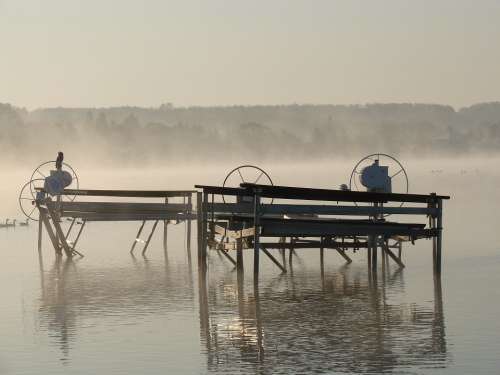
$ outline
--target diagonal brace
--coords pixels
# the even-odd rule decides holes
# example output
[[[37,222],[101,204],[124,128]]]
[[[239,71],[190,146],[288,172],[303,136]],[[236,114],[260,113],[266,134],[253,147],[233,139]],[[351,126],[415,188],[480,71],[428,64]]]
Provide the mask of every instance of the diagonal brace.
[[[276,259],[265,247],[261,246],[261,249],[273,262],[275,264],[281,269],[283,273],[286,273],[287,271],[285,267],[277,260]]]
[[[219,251],[235,266],[237,265],[237,262],[229,255],[227,251],[223,250]]]
[[[391,257],[401,268],[405,268],[405,266],[399,258],[390,250],[388,246],[383,246],[383,251]]]
[[[346,254],[345,250],[343,250],[339,248],[335,248],[335,249],[347,262],[348,263],[352,263],[352,259]]]

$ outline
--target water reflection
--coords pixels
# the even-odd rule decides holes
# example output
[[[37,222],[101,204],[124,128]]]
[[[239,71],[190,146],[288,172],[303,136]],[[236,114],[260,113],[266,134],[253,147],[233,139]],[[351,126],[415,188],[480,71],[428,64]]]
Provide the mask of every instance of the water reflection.
[[[107,327],[114,324],[135,324],[146,319],[152,315],[159,315],[193,309],[195,294],[193,275],[191,264],[175,264],[164,261],[153,262],[144,257],[137,258],[131,257],[130,262],[116,266],[89,267],[83,262],[57,256],[49,271],[41,271],[41,295],[38,312],[38,325],[41,331],[46,332],[60,350],[62,355],[61,360],[66,361],[70,358],[70,350],[75,342],[77,334],[83,329],[100,325]]]
[[[404,272],[385,264],[377,274],[369,273],[365,266],[344,266],[337,269],[324,269],[296,267],[292,273],[268,277],[261,275],[259,286],[254,285],[252,277],[226,269],[212,269],[208,275],[202,272],[198,275],[198,289],[200,336],[209,371],[220,373],[308,373],[341,372],[364,373],[411,372],[414,368],[447,366],[448,360],[441,287],[439,279],[435,280],[433,301],[409,302],[405,287]],[[56,258],[48,271],[41,272],[41,296],[37,315],[39,329],[50,337],[52,342],[60,351],[62,360],[67,363],[82,331],[96,327],[101,335],[112,325],[137,324],[149,318],[178,312],[182,316],[191,316],[196,309],[196,289],[191,264],[181,264],[163,261],[151,261],[139,257],[130,259],[118,265],[87,266],[85,261]]]
[[[399,270],[391,270],[387,263],[378,275],[369,274],[363,267],[345,267],[329,272],[298,272],[260,282],[260,287],[244,280],[240,273],[235,281],[234,274],[227,273],[222,279],[200,274],[199,281],[200,325],[201,340],[206,349],[208,369],[214,372],[234,373],[239,371],[254,373],[315,373],[332,372],[380,373],[409,370],[413,367],[444,367],[448,360],[440,279],[434,281],[434,304],[420,304],[404,302],[404,273]]]

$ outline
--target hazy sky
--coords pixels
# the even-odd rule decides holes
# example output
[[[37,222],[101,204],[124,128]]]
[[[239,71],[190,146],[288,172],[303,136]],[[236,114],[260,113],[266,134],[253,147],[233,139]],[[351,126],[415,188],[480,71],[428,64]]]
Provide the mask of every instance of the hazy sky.
[[[125,105],[156,106],[164,102],[173,102],[176,106],[201,105],[309,103],[425,102],[452,104],[457,107],[483,101],[500,101],[500,1],[456,0],[445,1],[307,0],[302,1],[254,0],[155,1],[151,0],[0,0],[0,101],[30,108],[53,106],[106,106]]]

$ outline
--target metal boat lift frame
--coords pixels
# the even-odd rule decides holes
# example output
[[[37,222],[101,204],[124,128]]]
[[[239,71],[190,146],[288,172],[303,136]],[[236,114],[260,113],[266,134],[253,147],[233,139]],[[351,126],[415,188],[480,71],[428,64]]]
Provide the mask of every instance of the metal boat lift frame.
[[[100,190],[66,189],[54,200],[48,197],[34,201],[39,211],[38,246],[41,251],[43,226],[44,226],[56,253],[60,255],[63,251],[69,257],[76,255],[84,256],[75,248],[86,224],[91,221],[141,221],[140,226],[130,249],[131,254],[139,241],[143,243],[142,254],[144,255],[147,249],[159,222],[163,221],[163,246],[166,251],[168,234],[168,225],[170,221],[187,222],[186,239],[188,249],[190,249],[191,229],[191,221],[196,219],[196,215],[193,214],[192,195],[195,191],[184,190],[168,191],[136,190]],[[163,199],[162,203],[146,202],[86,201],[76,202],[71,199],[67,200],[62,197],[76,197],[74,196],[121,198],[152,198]],[[139,239],[147,221],[154,221],[146,240]],[[75,224],[79,220],[81,225],[73,242],[69,239]],[[61,221],[65,218],[72,221],[66,233],[62,230]]]
[[[379,193],[264,185],[242,183],[238,189],[217,186],[195,185],[200,190],[197,194],[198,240],[198,257],[201,265],[206,266],[207,252],[209,248],[219,251],[229,259],[239,270],[243,269],[243,249],[253,249],[254,265],[254,278],[258,279],[259,269],[259,255],[262,250],[281,271],[286,272],[285,249],[290,249],[290,261],[296,249],[319,248],[322,262],[325,249],[334,249],[348,262],[352,261],[346,253],[348,249],[367,249],[368,266],[376,272],[377,264],[377,254],[379,247],[383,262],[389,257],[401,267],[404,267],[401,257],[403,242],[426,238],[433,240],[433,266],[436,273],[441,273],[442,265],[442,224],[443,200],[447,200],[450,196],[411,194]],[[389,215],[414,215],[428,217],[428,223],[412,223],[386,222],[384,216]],[[292,204],[263,203],[262,198],[292,201]],[[236,203],[221,202],[216,196],[236,196]],[[412,204],[412,207],[388,207],[383,205],[392,202]],[[281,263],[270,253],[269,249],[280,249],[282,258]],[[228,254],[230,250],[236,250],[236,260]],[[352,219],[351,216],[366,217],[366,219]],[[318,204],[327,201],[328,205]],[[340,202],[352,205],[339,205]],[[279,241],[270,241],[273,237]],[[397,255],[391,250],[397,250]]]

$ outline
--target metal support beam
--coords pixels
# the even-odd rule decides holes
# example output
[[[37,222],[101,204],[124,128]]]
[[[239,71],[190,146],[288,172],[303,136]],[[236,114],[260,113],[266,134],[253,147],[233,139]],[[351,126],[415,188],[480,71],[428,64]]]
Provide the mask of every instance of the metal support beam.
[[[208,219],[208,214],[207,209],[206,209],[204,204],[208,202],[208,193],[203,193],[202,211],[201,222],[201,262],[205,265],[206,265],[207,257],[207,248],[208,244],[207,243],[208,235],[207,231]]]
[[[348,263],[352,263],[352,259],[346,254],[344,250],[337,248],[335,249]]]
[[[320,264],[323,265],[324,261],[324,239],[322,236],[320,239]]]
[[[152,229],[148,237],[141,254],[144,255],[149,245],[151,239],[156,229],[157,225],[159,221],[157,220],[156,220],[153,225]]]
[[[76,222],[76,218],[73,218],[72,222],[71,222],[70,226],[67,231],[65,236],[66,240],[68,239],[75,222]]]
[[[136,235],[131,248],[130,251],[130,253],[134,253],[133,252],[138,241],[140,241],[140,236],[145,225],[146,221],[144,220],[141,225]]]
[[[197,192],[196,196],[197,200],[197,219],[198,217],[197,224],[197,251],[198,261],[200,262],[201,257],[202,237],[202,204],[203,206],[202,199],[202,194],[201,192]]]
[[[382,248],[383,252],[393,259],[393,261],[397,263],[401,268],[404,268],[405,266],[399,258],[391,251],[387,245],[387,243],[385,243]]]
[[[369,236],[370,247],[372,252],[372,270],[376,272],[377,268],[377,245],[374,236]]]
[[[260,219],[260,196],[257,194],[255,194],[254,199],[254,227],[255,231],[254,236],[254,281],[258,280],[259,268],[259,253],[260,247],[259,243],[260,239],[259,231]]]
[[[240,237],[236,239],[236,244],[237,248],[236,252],[237,252],[236,256],[237,266],[238,271],[243,271],[244,267],[243,260],[243,239],[240,235]]]
[[[41,252],[42,250],[42,237],[43,227],[42,214],[40,210],[39,211],[38,230],[38,251]]]
[[[38,207],[40,214],[41,221],[42,221],[46,229],[50,239],[53,245],[56,254],[61,255],[62,253],[61,249],[57,240],[57,238],[50,223],[50,222],[47,209],[46,209],[39,206]]]
[[[261,247],[261,249],[272,261],[275,264],[280,268],[283,273],[286,273],[287,271],[285,267],[278,262],[275,258],[265,247]]]
[[[82,224],[81,225],[80,229],[76,237],[74,242],[72,243],[72,247],[74,251],[76,251],[75,248],[78,242],[81,235],[86,224],[86,220],[83,220]],[[79,255],[83,256],[82,254],[78,253]]]
[[[168,220],[163,220],[163,248],[165,252],[167,250],[168,238]],[[165,200],[165,205],[168,205],[168,197],[166,197]]]
[[[439,199],[437,205],[438,210],[437,221],[437,228],[438,232],[436,242],[436,272],[441,275],[442,263],[442,232],[443,228],[442,215],[442,208],[443,206],[442,199]]]
[[[67,257],[71,257],[73,256],[73,252],[66,240],[65,235],[60,225],[59,220],[59,216],[56,212],[52,207],[52,206],[49,202],[47,205],[47,209],[53,224],[55,230],[56,236],[56,241],[61,244],[63,249],[66,254]],[[60,196],[57,197],[60,198]]]
[[[236,268],[237,264],[236,260],[229,255],[227,251],[223,250],[220,250],[220,254],[221,252],[226,258],[227,259],[228,259]]]
[[[191,250],[191,218],[188,218],[187,221],[186,226],[187,224],[187,231],[186,235],[187,237],[186,242],[187,250],[190,258]],[[188,198],[188,206],[191,211],[192,209],[192,195],[189,195]]]

